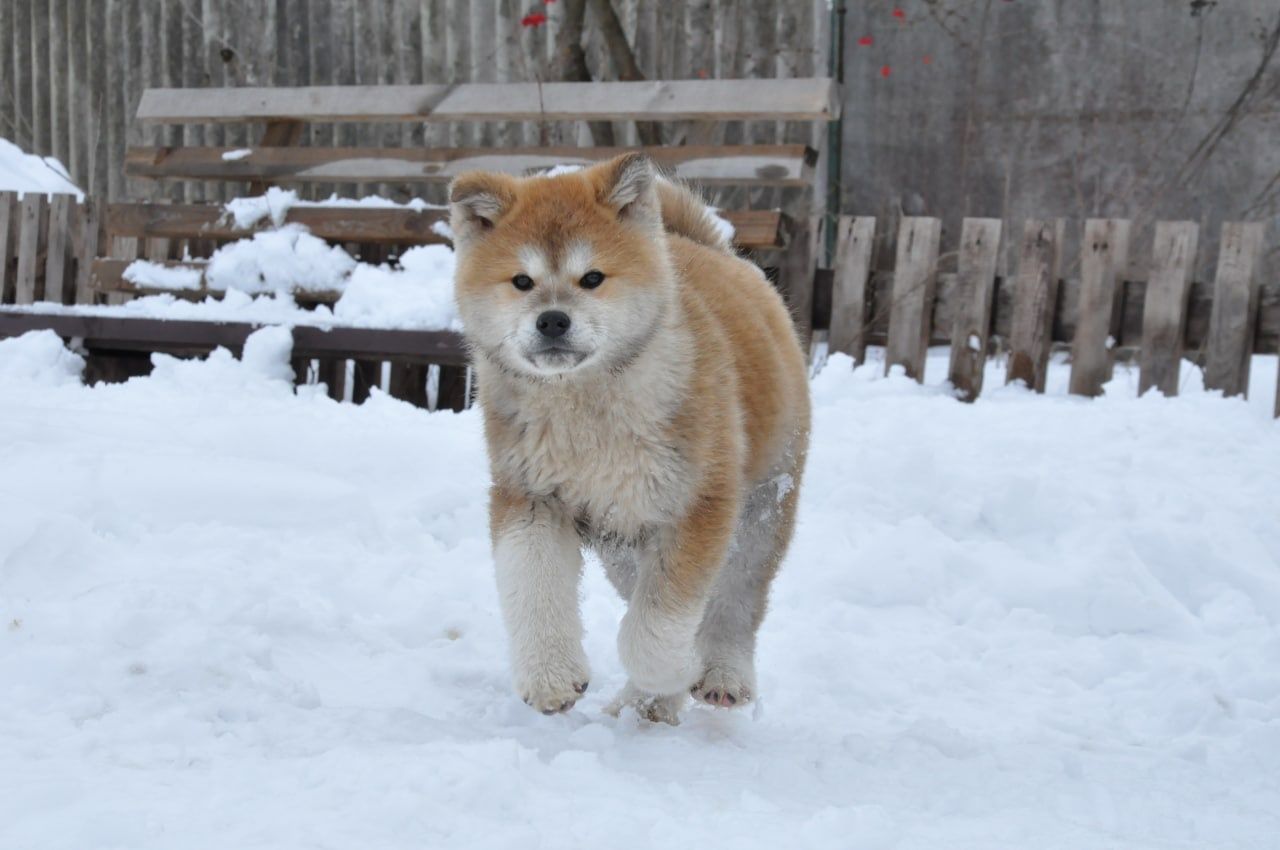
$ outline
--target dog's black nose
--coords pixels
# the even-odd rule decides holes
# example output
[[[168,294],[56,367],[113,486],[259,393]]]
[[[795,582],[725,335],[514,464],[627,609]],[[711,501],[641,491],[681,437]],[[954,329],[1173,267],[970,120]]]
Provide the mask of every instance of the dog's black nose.
[[[571,325],[570,317],[561,310],[546,311],[539,315],[536,321],[536,327],[541,334],[549,338],[556,338],[565,334]]]

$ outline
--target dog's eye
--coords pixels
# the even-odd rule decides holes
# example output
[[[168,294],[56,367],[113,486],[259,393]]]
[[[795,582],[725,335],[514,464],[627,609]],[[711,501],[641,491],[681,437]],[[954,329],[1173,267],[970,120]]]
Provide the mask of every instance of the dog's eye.
[[[512,282],[516,289],[523,291],[527,291],[532,289],[534,285],[532,278],[525,274],[521,273],[516,275],[512,278]]]
[[[604,274],[597,270],[592,270],[585,274],[580,280],[580,285],[586,289],[593,289],[597,287],[603,282],[605,278]]]

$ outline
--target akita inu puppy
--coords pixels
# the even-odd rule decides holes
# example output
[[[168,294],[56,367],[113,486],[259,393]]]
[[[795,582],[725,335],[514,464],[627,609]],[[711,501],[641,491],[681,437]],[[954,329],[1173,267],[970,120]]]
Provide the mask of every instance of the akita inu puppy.
[[[628,606],[618,637],[618,653],[631,680],[612,710],[629,703],[650,718],[674,722],[687,693],[715,706],[740,706],[755,697],[754,639],[765,612],[768,589],[791,535],[810,427],[806,363],[786,307],[756,265],[736,257],[705,206],[691,193],[658,177],[649,159],[634,153],[578,172],[521,179],[490,173],[461,174],[450,187],[451,221],[457,255],[456,295],[478,382],[492,473],[491,530],[501,610],[509,636],[516,689],[526,702],[545,714],[567,711],[586,690],[590,673],[582,645],[579,593],[583,546],[594,548]]]

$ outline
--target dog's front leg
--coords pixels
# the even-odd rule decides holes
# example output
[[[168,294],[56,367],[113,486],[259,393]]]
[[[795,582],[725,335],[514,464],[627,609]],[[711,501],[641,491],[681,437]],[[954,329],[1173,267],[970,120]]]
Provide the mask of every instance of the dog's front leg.
[[[663,535],[641,560],[639,573],[618,637],[619,655],[634,687],[653,696],[684,695],[702,673],[696,646],[696,636],[714,580],[725,560],[737,512],[737,503],[728,497],[707,495],[696,500],[691,510],[668,535]]]
[[[491,522],[499,599],[509,639],[516,690],[526,702],[546,715],[568,710],[586,690],[589,677],[588,663],[582,647],[582,629],[578,593],[583,564],[578,535],[562,507],[550,500],[532,498],[495,486],[491,494]]]

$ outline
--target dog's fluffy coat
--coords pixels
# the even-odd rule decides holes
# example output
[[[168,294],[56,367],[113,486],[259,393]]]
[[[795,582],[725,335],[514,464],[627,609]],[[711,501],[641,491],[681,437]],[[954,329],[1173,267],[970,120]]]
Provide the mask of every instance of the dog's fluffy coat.
[[[790,538],[810,425],[805,363],[790,317],[777,294],[754,265],[736,257],[695,195],[656,176],[647,157],[630,155],[579,172],[523,179],[488,173],[462,174],[451,186],[451,224],[458,256],[456,293],[480,389],[492,474],[491,527],[501,607],[509,635],[516,688],[525,701],[546,714],[569,709],[586,689],[589,675],[577,598],[584,545],[595,548],[628,606],[617,642],[630,682],[614,708],[630,703],[652,718],[674,722],[687,693],[717,706],[743,705],[755,695],[754,649],[771,581]],[[551,339],[536,328],[549,309],[563,312],[570,322],[567,333]]]

